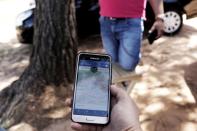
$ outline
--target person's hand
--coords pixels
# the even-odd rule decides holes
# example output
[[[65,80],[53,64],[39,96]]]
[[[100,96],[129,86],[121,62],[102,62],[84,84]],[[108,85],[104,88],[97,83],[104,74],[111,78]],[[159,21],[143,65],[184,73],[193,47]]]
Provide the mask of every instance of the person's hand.
[[[160,38],[163,34],[164,30],[164,21],[161,19],[156,19],[154,23],[149,31],[149,33],[154,32],[152,31],[157,30],[157,35],[156,39]]]
[[[115,87],[117,86],[112,85],[111,88],[112,99],[111,100],[112,106],[110,122],[108,125],[104,126],[94,125],[86,124],[82,124],[73,122],[71,123],[71,127],[73,130],[80,131],[141,131],[141,129],[139,119],[139,113],[138,109],[136,105],[127,93],[122,89]],[[70,100],[68,100],[67,103],[70,103]]]

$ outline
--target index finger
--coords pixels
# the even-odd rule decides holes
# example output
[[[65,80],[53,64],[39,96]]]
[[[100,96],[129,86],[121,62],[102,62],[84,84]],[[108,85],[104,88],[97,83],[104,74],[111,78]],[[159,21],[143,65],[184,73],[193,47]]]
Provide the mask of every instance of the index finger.
[[[65,102],[66,106],[67,106],[71,107],[72,105],[72,98],[67,98]]]

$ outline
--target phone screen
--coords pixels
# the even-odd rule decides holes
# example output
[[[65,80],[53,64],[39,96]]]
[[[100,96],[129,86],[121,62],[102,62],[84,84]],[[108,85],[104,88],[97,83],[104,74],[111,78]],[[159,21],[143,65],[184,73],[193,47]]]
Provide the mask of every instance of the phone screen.
[[[86,55],[80,55],[78,62],[77,77],[76,76],[75,90],[75,94],[74,105],[73,114],[76,115],[93,116],[104,117],[108,117],[109,113],[109,97],[110,93],[109,92],[109,88],[111,81],[111,70],[110,59],[108,56],[90,55],[84,54]]]

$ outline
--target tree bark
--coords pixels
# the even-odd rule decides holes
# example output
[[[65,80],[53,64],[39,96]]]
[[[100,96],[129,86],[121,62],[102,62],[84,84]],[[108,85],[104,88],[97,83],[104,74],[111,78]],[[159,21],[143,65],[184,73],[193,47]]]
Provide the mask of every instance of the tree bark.
[[[16,123],[20,122],[24,116],[27,109],[28,103],[32,96],[40,96],[43,92],[46,85],[54,85],[54,87],[65,86],[73,82],[74,77],[75,59],[77,52],[77,44],[76,33],[75,26],[76,28],[75,13],[74,0],[36,0],[36,4],[34,24],[34,33],[33,50],[30,59],[30,63],[29,65],[17,81],[13,82],[11,85],[0,92],[0,126],[7,128]]]
[[[188,66],[187,67],[185,70],[185,75],[184,77],[189,88],[195,100],[197,106],[197,62],[195,62],[193,63]]]

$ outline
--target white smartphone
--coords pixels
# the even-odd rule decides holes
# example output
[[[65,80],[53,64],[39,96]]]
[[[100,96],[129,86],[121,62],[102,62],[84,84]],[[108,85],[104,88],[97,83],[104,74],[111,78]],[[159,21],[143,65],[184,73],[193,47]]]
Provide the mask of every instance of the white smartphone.
[[[77,59],[76,73],[76,77],[74,87],[73,100],[72,111],[72,115],[71,117],[74,122],[84,123],[99,124],[106,124],[109,122],[110,112],[110,96],[111,74],[111,58],[109,55],[103,54],[83,53],[79,53]]]

